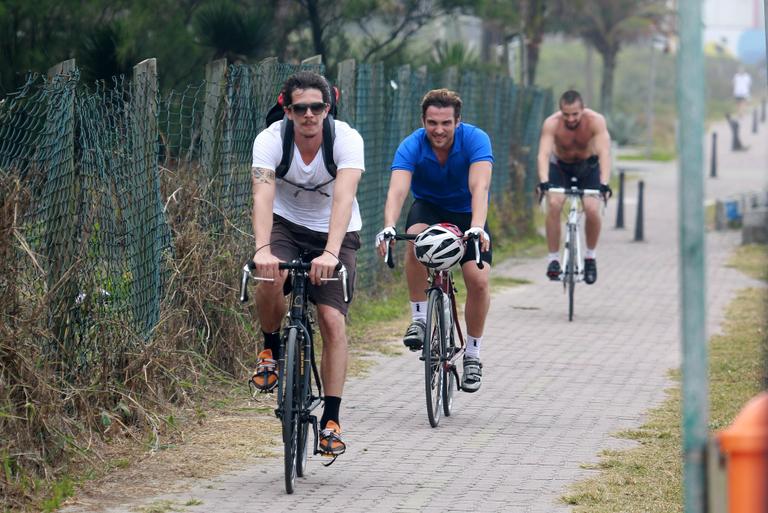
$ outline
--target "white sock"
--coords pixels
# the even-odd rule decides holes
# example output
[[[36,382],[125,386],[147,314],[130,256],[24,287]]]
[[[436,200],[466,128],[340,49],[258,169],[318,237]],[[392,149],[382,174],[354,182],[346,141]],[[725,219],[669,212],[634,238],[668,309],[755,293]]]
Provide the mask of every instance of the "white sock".
[[[553,253],[548,253],[548,262],[557,261],[559,261],[559,253],[557,252],[551,252]]]
[[[417,320],[421,320],[426,322],[427,308],[427,301],[411,301],[412,317],[413,321]]]
[[[467,335],[467,342],[465,352],[465,356],[479,359],[480,355],[480,349],[481,345],[482,337],[474,337],[470,335]]]
[[[587,248],[585,252],[585,258],[588,259],[595,259],[596,257],[596,249],[591,249]]]

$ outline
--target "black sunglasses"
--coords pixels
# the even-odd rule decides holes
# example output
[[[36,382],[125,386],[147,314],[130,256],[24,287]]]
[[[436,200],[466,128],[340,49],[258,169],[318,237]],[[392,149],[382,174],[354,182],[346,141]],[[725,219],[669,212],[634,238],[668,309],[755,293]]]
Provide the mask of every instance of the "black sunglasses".
[[[312,114],[318,116],[322,114],[326,108],[327,104],[323,102],[314,102],[309,104],[303,103],[292,104],[287,107],[291,109],[293,113],[300,116],[305,115],[308,109],[311,110]]]

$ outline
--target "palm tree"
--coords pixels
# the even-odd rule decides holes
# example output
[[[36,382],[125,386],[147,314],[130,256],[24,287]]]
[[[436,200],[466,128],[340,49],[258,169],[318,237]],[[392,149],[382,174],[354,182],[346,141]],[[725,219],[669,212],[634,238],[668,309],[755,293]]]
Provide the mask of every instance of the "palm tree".
[[[274,11],[269,3],[260,3],[246,15],[238,6],[227,0],[219,0],[201,7],[195,14],[194,19],[195,31],[200,44],[214,50],[213,60],[225,58],[230,62],[236,63],[245,61],[249,57],[268,53],[268,44],[270,40],[272,23],[274,18]]]

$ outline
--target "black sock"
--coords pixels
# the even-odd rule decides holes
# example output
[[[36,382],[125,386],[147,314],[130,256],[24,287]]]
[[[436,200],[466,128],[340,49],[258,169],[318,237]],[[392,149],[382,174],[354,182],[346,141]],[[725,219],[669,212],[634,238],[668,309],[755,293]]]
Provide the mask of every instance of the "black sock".
[[[263,335],[264,339],[264,349],[271,349],[274,360],[279,360],[280,338],[280,331],[269,333],[262,330]]]
[[[325,404],[323,413],[320,425],[321,429],[325,429],[328,421],[332,420],[339,425],[339,414],[341,399],[341,397],[331,396],[325,396],[324,400]]]

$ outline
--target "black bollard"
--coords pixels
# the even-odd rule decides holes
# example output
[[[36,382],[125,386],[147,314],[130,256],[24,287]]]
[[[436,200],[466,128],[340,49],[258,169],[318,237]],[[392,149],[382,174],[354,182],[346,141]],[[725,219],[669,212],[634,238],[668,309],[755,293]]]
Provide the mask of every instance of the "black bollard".
[[[644,181],[640,181],[638,185],[638,195],[637,212],[635,230],[634,241],[644,241],[643,228],[643,208],[644,186]]]
[[[624,195],[625,173],[624,171],[620,171],[619,178],[618,198],[617,202],[617,206],[616,229],[624,228]]]
[[[761,122],[765,122],[766,120],[766,98],[764,97],[761,102]]]
[[[739,133],[739,122],[728,114],[725,115],[729,123],[731,129],[732,135],[732,143],[731,147],[732,151],[740,151],[748,149],[743,146],[740,140]]]
[[[758,113],[756,107],[753,111],[753,115],[752,132],[754,134],[758,133]]]
[[[717,133],[713,131],[712,136],[711,151],[710,174],[711,179],[717,177]]]

